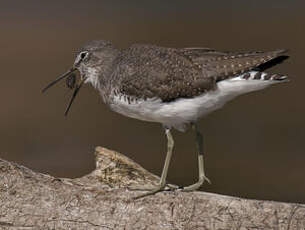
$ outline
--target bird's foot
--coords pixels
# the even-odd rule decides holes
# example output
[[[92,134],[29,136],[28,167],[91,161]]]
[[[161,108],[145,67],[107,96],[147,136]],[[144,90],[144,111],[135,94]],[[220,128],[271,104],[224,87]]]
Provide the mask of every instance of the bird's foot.
[[[144,188],[140,189],[142,190],[147,190],[149,191],[135,197],[133,198],[136,199],[137,199],[152,195],[153,195],[160,192],[166,191],[170,191],[177,190],[179,187],[175,185],[170,184],[166,184],[162,185],[160,184],[154,187]]]
[[[178,190],[180,191],[187,192],[198,190],[201,187],[205,180],[206,181],[210,184],[211,184],[210,178],[209,180],[206,176],[204,176],[197,181],[199,182],[195,182],[197,183],[184,187],[180,187]]]

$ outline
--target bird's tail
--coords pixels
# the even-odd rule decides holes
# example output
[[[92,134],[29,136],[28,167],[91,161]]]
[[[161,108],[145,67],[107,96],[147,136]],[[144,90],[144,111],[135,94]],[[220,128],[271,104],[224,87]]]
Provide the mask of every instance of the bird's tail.
[[[249,80],[266,81],[270,81],[271,84],[271,81],[276,82],[287,81],[288,79],[289,78],[285,75],[279,74],[274,74],[258,71],[251,71],[241,75],[234,80]]]
[[[286,82],[288,81],[288,77],[284,75],[278,74],[271,74],[263,72],[255,71],[252,71],[245,73],[233,78],[222,81],[218,83],[218,87],[220,91],[224,97],[224,100],[228,101],[240,95],[255,91],[257,91],[265,88],[269,86],[277,83]]]

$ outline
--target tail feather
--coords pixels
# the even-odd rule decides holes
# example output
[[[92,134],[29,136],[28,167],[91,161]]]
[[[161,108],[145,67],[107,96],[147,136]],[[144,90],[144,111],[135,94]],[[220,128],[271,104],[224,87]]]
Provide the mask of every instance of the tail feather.
[[[218,88],[226,101],[230,100],[240,95],[251,92],[264,89],[265,88],[274,84],[275,84],[288,81],[286,76],[278,74],[271,74],[263,72],[253,71],[251,71],[233,78],[227,79],[217,83]]]
[[[264,72],[256,71],[251,71],[239,76],[240,79],[249,80],[255,80],[272,81],[283,81],[288,80],[288,77],[286,75],[278,74],[273,74]]]

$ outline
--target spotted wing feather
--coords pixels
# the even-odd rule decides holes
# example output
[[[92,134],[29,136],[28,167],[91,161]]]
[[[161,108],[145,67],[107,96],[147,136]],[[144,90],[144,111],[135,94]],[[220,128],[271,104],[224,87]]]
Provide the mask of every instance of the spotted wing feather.
[[[283,55],[287,50],[279,50],[268,52],[260,52],[262,51],[254,52],[219,52],[212,50],[206,51],[202,49],[202,55],[198,55],[201,49],[185,49],[181,51],[186,55],[190,57],[192,61],[201,65],[202,66],[203,74],[207,77],[212,77],[216,78],[216,81],[219,81],[236,76],[236,75],[245,73],[258,67],[270,61]]]
[[[120,53],[114,64],[115,68],[111,80],[111,84],[115,89],[115,93],[128,96],[128,100],[134,100],[137,98],[159,98],[166,103],[180,98],[188,98],[196,96],[217,88],[216,82],[220,81],[248,71],[280,55],[284,51],[262,52],[240,53],[219,52],[208,48],[188,48],[180,49],[168,48],[146,45],[134,45]]]
[[[115,64],[116,67],[113,73],[112,80],[112,86],[117,88],[117,93],[120,94],[128,95],[131,100],[137,98],[160,98],[164,101],[171,101],[181,97],[186,98],[201,94],[206,91],[211,90],[215,87],[215,80],[212,78],[203,77],[201,67],[193,63],[193,61],[182,55],[175,49],[144,45],[135,45],[124,51],[123,50],[120,56],[116,59]]]

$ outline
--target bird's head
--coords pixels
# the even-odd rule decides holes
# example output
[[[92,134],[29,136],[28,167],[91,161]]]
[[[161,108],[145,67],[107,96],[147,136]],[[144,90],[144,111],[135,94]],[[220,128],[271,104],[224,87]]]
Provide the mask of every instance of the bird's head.
[[[105,41],[101,40],[95,40],[88,43],[84,46],[81,49],[77,54],[73,66],[69,70],[47,85],[41,92],[44,92],[51,87],[61,80],[66,78],[66,86],[74,90],[73,94],[65,112],[66,116],[73,102],[83,83],[90,83],[96,88],[98,88],[100,83],[100,77],[105,74],[110,67],[110,62],[112,62],[114,58],[117,53],[117,51],[110,42]],[[79,77],[77,84],[76,82],[77,74]]]

